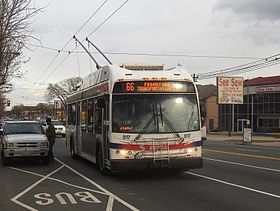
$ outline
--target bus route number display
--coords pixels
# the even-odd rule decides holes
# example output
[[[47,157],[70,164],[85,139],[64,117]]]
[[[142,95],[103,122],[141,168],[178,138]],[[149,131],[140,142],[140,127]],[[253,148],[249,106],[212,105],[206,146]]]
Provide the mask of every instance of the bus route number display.
[[[120,82],[115,84],[114,88],[114,92],[117,93],[138,93],[157,92],[187,92],[194,93],[195,91],[193,84],[189,82],[180,82],[160,81],[130,81],[128,82]]]

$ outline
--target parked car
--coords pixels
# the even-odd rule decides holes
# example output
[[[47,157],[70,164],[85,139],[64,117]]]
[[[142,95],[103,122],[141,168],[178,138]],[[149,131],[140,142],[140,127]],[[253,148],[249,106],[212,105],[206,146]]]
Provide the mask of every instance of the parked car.
[[[66,135],[66,129],[62,122],[58,120],[52,120],[52,124],[54,125],[55,129],[56,136],[57,135],[61,135],[63,137],[67,136]]]
[[[29,157],[42,159],[43,164],[49,164],[49,155],[48,157],[49,146],[47,138],[40,123],[36,121],[9,121],[4,124],[3,131],[0,131],[0,148],[1,158],[3,165],[8,165],[11,158],[25,158]]]
[[[46,131],[47,125],[46,120],[41,120],[39,121],[44,131],[45,133]]]
[[[54,125],[55,129],[56,135],[61,135],[63,137],[67,136],[66,135],[66,129],[62,122],[58,120],[52,120],[52,124]],[[46,130],[48,126],[46,122],[46,120],[41,120],[40,122],[45,132],[46,132]]]

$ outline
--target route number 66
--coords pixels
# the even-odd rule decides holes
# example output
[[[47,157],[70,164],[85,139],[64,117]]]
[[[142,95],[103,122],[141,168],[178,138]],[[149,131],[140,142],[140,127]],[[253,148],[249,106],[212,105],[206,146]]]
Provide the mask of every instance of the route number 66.
[[[135,90],[134,83],[135,82],[127,82],[126,85],[126,91],[129,92],[133,92]]]

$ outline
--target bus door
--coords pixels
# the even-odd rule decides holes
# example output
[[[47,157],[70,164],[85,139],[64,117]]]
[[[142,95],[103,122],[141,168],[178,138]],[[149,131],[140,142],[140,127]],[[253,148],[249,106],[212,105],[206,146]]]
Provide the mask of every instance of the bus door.
[[[76,145],[75,148],[77,153],[80,154],[81,144],[81,106],[79,101],[77,104],[77,116],[76,131],[76,143],[75,141]]]
[[[109,159],[109,141],[108,137],[109,125],[109,100],[108,102],[109,97],[108,96],[104,96],[97,99],[96,108],[95,113],[96,111],[96,125],[95,129],[96,133],[96,138],[99,139],[100,143],[101,143],[104,157],[105,161],[107,159]]]

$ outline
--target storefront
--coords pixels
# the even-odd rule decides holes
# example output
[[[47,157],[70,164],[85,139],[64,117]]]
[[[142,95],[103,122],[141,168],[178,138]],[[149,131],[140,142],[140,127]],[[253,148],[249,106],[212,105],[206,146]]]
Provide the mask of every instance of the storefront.
[[[260,77],[244,81],[244,103],[239,105],[219,105],[219,129],[225,131],[229,130],[230,127],[232,132],[243,132],[243,129],[246,124],[249,123],[253,130],[253,132],[264,132],[269,133],[280,132],[280,76],[275,76],[273,77]]]

